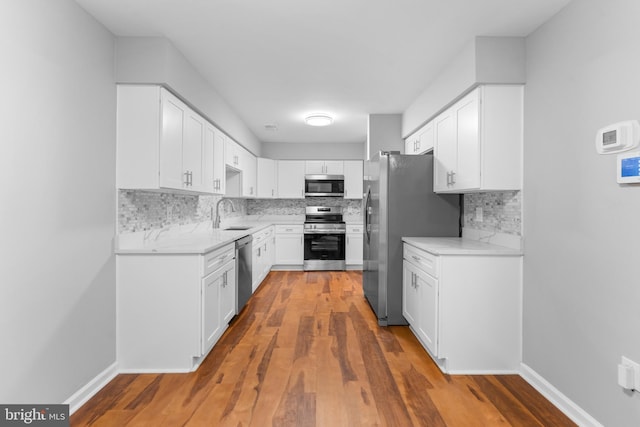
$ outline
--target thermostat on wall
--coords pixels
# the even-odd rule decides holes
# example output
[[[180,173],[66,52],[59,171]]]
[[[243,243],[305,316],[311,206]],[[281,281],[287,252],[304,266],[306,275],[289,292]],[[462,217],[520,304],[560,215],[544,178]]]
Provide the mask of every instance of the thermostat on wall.
[[[597,132],[596,141],[596,149],[599,154],[611,154],[626,151],[637,147],[640,141],[640,125],[637,120],[630,120],[617,123],[604,127]]]
[[[634,183],[640,183],[640,152],[636,151],[631,153],[619,154],[617,157],[617,182],[625,184]]]

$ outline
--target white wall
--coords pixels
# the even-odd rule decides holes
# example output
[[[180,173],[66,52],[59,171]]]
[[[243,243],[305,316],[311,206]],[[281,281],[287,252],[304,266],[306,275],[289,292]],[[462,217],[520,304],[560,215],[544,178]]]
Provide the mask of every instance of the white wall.
[[[315,159],[322,160],[342,159],[355,160],[363,160],[364,143],[320,143],[316,144],[310,143],[275,143],[263,142],[262,147],[262,157],[273,159],[290,160],[311,160]]]
[[[524,362],[605,426],[630,427],[640,425],[640,393],[627,394],[617,384],[617,365],[623,355],[640,363],[640,281],[637,270],[640,235],[640,186],[619,186],[615,180],[615,156],[596,155],[594,144],[596,129],[611,123],[628,119],[640,119],[640,66],[638,20],[640,16],[640,3],[636,0],[579,0],[572,3],[527,39],[527,82],[525,96],[524,232],[525,240],[524,275]]]
[[[0,2],[0,50],[3,56],[0,74],[5,102],[1,103],[0,150],[0,252],[1,264],[0,299],[0,403],[61,403],[101,372],[115,362],[115,266],[112,244],[115,227],[115,89],[113,76],[114,38],[71,0],[21,0]]]
[[[158,37],[117,37],[116,81],[120,83],[154,83],[166,85],[228,135],[257,156],[261,155],[261,143],[219,94],[166,38]]]
[[[387,151],[397,151],[404,152],[404,142],[401,135],[402,127],[402,114],[370,114],[368,118],[368,127],[367,140],[364,155],[366,160],[370,159],[372,154],[382,150]]]

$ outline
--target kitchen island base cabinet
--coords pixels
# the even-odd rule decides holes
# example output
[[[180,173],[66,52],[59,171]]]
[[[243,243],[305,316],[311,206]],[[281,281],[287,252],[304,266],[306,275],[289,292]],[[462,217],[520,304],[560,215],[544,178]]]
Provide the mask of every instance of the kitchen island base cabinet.
[[[133,373],[156,372],[189,372],[195,370],[226,329],[235,312],[236,285],[235,278],[235,245],[231,244],[205,255],[189,254],[118,255],[116,259],[117,265],[117,324],[116,328],[117,358],[121,372]]]
[[[495,374],[518,373],[522,359],[521,348],[522,313],[521,256],[473,255],[434,255],[404,243],[403,308],[411,329],[443,372],[450,374]]]

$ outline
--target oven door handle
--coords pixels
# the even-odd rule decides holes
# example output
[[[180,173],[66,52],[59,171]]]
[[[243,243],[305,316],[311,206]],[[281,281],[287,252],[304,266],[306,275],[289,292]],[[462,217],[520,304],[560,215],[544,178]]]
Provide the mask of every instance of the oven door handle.
[[[330,234],[346,234],[346,230],[304,230],[303,234]]]

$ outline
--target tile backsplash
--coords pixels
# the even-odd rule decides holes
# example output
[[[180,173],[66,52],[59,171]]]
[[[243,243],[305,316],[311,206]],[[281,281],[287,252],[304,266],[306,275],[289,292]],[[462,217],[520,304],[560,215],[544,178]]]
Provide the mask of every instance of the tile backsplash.
[[[175,225],[182,225],[211,220],[211,210],[215,208],[216,204],[223,196],[187,195],[183,194],[134,190],[119,190],[118,195],[118,233],[145,231]],[[222,217],[227,218],[237,216],[243,216],[247,214],[247,201],[243,199],[231,199],[234,206],[234,213],[228,203],[221,205]]]
[[[507,191],[505,192],[471,193],[464,195],[464,227],[479,230],[497,233],[501,233],[520,236],[522,232],[521,205],[521,191]],[[476,207],[481,207],[483,212],[483,217],[481,222],[475,220]]]
[[[339,206],[343,208],[343,215],[346,217],[356,218],[361,216],[362,200],[317,197],[308,199],[251,199],[247,200],[247,215],[304,215],[306,206]]]
[[[211,211],[223,196],[203,196],[136,190],[118,190],[118,233],[145,231],[176,225],[183,225],[211,220]],[[472,193],[464,195],[464,228],[521,236],[521,194],[518,190],[506,192]],[[232,199],[235,213],[227,202],[221,206],[223,218],[239,217],[247,215],[261,216],[286,215],[304,215],[305,206],[343,206],[345,218],[352,220],[362,218],[362,200],[331,198],[295,199]],[[484,219],[480,222],[475,220],[475,207],[482,207]]]
[[[175,193],[135,190],[118,190],[118,233],[124,233],[146,231],[176,225],[183,225],[211,220],[211,213],[222,196],[188,195]],[[226,203],[220,206],[222,219],[250,215],[304,215],[304,207],[319,205],[326,206],[343,206],[345,218],[360,218],[362,201],[333,198],[293,199],[247,199],[231,198],[235,211]]]

